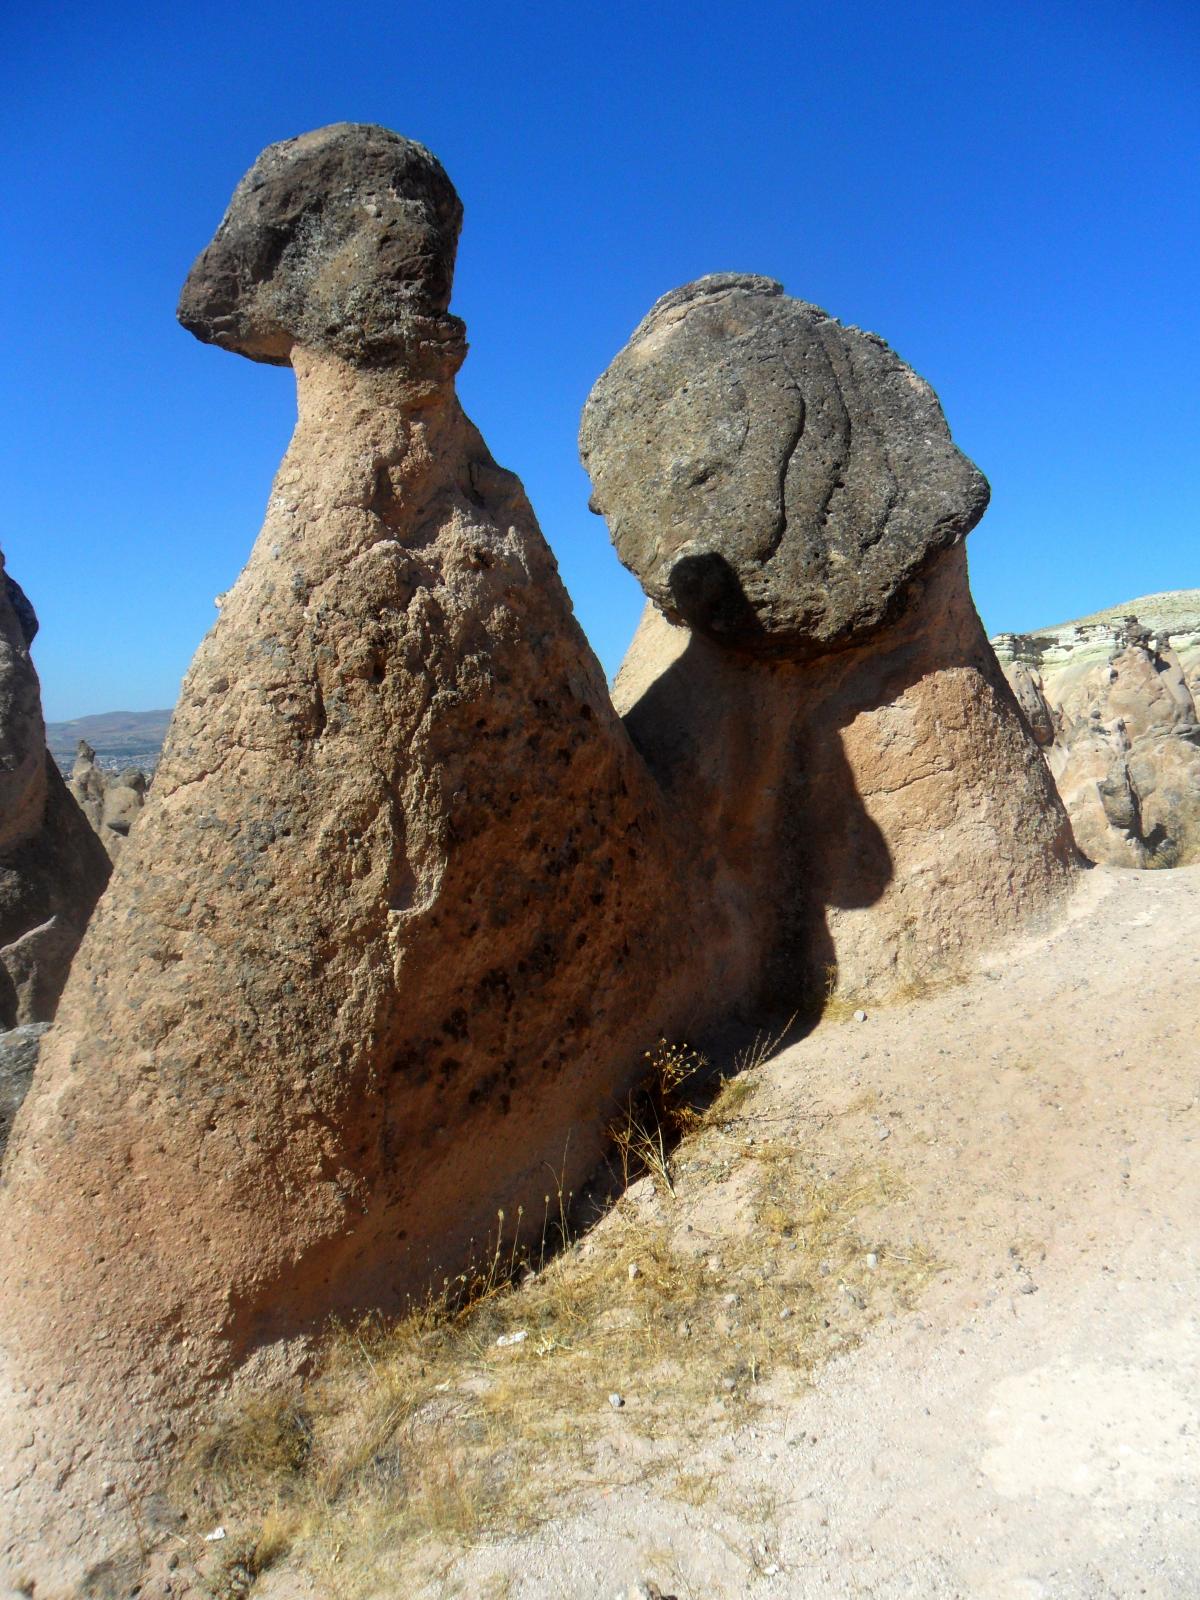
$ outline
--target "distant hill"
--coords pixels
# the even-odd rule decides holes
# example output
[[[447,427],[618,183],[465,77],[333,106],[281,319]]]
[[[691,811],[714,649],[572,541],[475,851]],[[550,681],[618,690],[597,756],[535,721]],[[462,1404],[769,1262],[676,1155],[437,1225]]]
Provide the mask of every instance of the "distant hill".
[[[142,712],[121,711],[87,716],[64,722],[46,724],[47,744],[60,769],[69,774],[74,759],[78,742],[83,739],[96,750],[98,763],[106,768],[117,769],[133,766],[149,772],[156,766],[172,712],[167,709]]]
[[[1033,630],[1034,634],[1060,634],[1070,629],[1119,622],[1127,615],[1136,615],[1141,624],[1155,632],[1188,633],[1200,631],[1200,589],[1185,589],[1142,596],[1076,619]]]
[[[1023,633],[998,633],[991,641],[1003,666],[1018,661],[1047,676],[1069,665],[1074,669],[1083,669],[1109,659],[1117,648],[1125,617],[1136,616],[1141,627],[1155,635],[1166,635],[1190,680],[1194,677],[1200,684],[1200,589],[1185,589],[1141,596],[1081,617]]]

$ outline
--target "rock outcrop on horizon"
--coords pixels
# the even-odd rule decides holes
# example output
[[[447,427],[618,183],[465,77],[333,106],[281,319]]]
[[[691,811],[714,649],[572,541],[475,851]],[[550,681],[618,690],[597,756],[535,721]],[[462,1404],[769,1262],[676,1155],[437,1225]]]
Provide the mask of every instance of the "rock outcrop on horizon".
[[[843,326],[766,278],[727,274],[704,278],[660,299],[591,392],[579,436],[597,510],[607,518],[618,553],[647,589],[650,603],[613,692],[635,742],[692,836],[705,880],[756,957],[763,1001],[794,1008],[826,985],[867,997],[952,965],[1054,905],[1070,881],[1076,854],[1064,810],[983,632],[969,594],[963,540],[987,507],[987,482],[953,444],[934,391],[876,336]]]
[[[35,611],[19,586],[4,570],[0,559],[0,1031],[52,1019],[73,957],[108,876],[108,862],[47,752],[39,683],[29,650],[38,627]]]
[[[536,1245],[546,1194],[575,1186],[597,1163],[606,1127],[656,1035],[692,1027],[731,993],[719,935],[693,901],[661,798],[616,714],[518,478],[496,465],[454,394],[466,339],[448,304],[461,209],[450,179],[425,148],[375,127],[341,124],[268,148],[248,174],[183,289],[179,319],[203,340],[295,371],[300,416],[252,555],[188,673],[154,783],[83,946],[13,1137],[0,1204],[0,1574],[43,1593],[127,1593],[153,1513],[135,1530],[125,1513],[160,1481],[187,1406],[236,1374],[292,1371],[331,1314],[394,1309],[461,1265],[520,1219]]]
[[[1066,805],[1081,849],[1094,861],[1131,867],[1183,865],[1200,857],[1200,594],[1196,590],[1146,596],[1094,615],[1027,634],[1000,634],[992,641]]]
[[[80,740],[68,784],[71,793],[112,860],[116,857],[145,803],[149,780],[142,770],[132,767],[110,773],[98,764],[95,750],[84,740]]]

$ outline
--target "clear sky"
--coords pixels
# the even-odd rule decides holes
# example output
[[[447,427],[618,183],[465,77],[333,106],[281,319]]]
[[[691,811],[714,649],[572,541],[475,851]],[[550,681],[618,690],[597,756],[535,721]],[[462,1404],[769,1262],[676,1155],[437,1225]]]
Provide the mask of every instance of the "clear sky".
[[[658,294],[718,269],[765,273],[841,318],[879,332],[938,389],[957,440],[992,480],[993,506],[969,542],[975,595],[988,629],[1036,627],[1157,589],[1199,586],[1200,11],[1191,0],[985,0],[738,3],[320,3],[56,4],[5,7],[0,27],[0,290],[4,312],[0,544],[43,619],[36,651],[48,718],[170,705],[190,656],[249,551],[295,414],[292,376],[200,345],[174,323],[177,290],[241,176],[265,144],[335,120],[377,121],[428,144],[446,165],[466,204],[454,303],[472,339],[459,390],[498,459],[522,475],[587,631],[611,674],[635,625],[641,596],[590,513],[574,437],[587,390]]]

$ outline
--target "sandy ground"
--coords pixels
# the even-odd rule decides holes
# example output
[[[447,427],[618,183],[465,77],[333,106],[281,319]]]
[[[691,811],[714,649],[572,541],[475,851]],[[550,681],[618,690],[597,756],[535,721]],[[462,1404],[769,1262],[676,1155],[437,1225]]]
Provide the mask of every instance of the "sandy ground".
[[[690,1507],[656,1479],[590,1497],[532,1536],[485,1545],[450,1565],[421,1595],[606,1600],[651,1585],[682,1600],[753,1596],[1022,1600],[1179,1600],[1200,1595],[1200,945],[1200,868],[1147,873],[1092,870],[1075,896],[1067,923],[939,996],[875,1011],[863,1022],[828,1024],[766,1065],[741,1132],[803,1124],[816,1164],[887,1158],[909,1181],[905,1200],[874,1219],[879,1252],[921,1243],[947,1268],[913,1310],[876,1322],[852,1353],[826,1364],[805,1393],[767,1383],[755,1414],[694,1446],[691,1472],[715,1477],[712,1498]],[[678,1207],[716,1238],[722,1225],[702,1161],[680,1175]],[[297,1591],[283,1573],[261,1586],[275,1596]],[[398,1571],[392,1595],[415,1592]]]

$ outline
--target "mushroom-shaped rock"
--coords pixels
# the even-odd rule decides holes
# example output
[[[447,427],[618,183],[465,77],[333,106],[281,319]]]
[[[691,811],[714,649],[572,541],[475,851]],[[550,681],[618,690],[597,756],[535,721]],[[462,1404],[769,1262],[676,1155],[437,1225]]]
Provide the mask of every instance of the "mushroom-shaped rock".
[[[641,579],[651,600],[613,692],[634,739],[689,832],[702,879],[761,977],[764,999],[792,1008],[833,987],[867,996],[942,969],[1054,904],[1076,856],[1063,807],[979,623],[968,589],[963,538],[986,506],[987,483],[953,445],[934,391],[875,336],[844,327],[766,279],[728,275],[703,279],[660,300],[597,384],[584,409],[580,448],[620,555]]]
[[[723,992],[665,832],[662,800],[615,712],[519,481],[495,463],[453,392],[462,329],[446,312],[459,203],[429,152],[381,129],[343,125],[271,148],[253,169],[183,291],[182,317],[205,338],[295,369],[300,415],[253,552],[189,670],[153,785],[80,956],[10,1147],[0,1215],[0,1337],[10,1372],[8,1492],[0,1501],[10,1582],[106,1560],[122,1578],[138,1568],[132,1526],[106,1513],[154,1487],[189,1404],[235,1372],[284,1369],[331,1315],[399,1307],[466,1263],[470,1243],[540,1217],[549,1174],[567,1190],[596,1162],[606,1126],[655,1035],[681,1027]]]
[[[806,660],[861,641],[902,611],[905,586],[978,523],[990,498],[986,480],[953,444],[935,393],[879,337],[841,325],[815,306],[791,298],[771,279],[726,273],[701,279],[660,298],[593,390],[582,415],[581,454],[593,481],[593,507],[607,517],[617,552],[664,614],[732,649]]]

